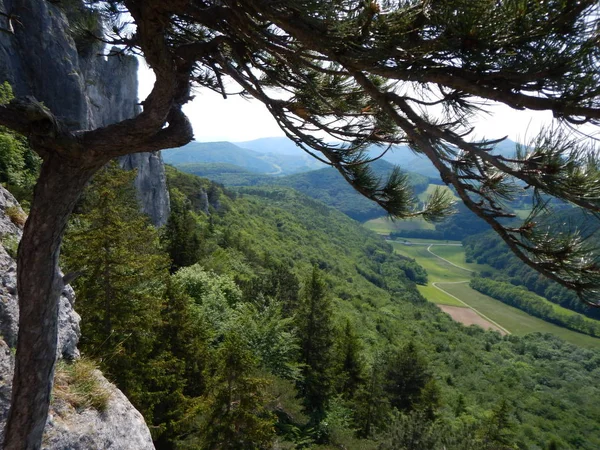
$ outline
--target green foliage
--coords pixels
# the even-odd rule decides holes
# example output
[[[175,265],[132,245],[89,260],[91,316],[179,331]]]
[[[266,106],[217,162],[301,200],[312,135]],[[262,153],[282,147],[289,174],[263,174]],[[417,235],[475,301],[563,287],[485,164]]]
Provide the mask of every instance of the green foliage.
[[[267,380],[261,377],[256,371],[257,367],[250,351],[240,336],[233,332],[227,335],[214,358],[215,367],[211,368],[206,395],[198,406],[196,419],[198,428],[178,447],[184,449],[188,448],[245,450],[270,449],[274,438],[274,417],[265,409]]]
[[[148,335],[140,330],[157,326],[167,279],[167,261],[158,244],[158,235],[145,216],[141,215],[136,200],[133,184],[135,172],[121,171],[114,162],[95,177],[85,195],[82,214],[77,215],[67,237],[64,255],[65,266],[70,271],[82,273],[75,284],[80,300],[80,308],[84,316],[82,323],[83,335],[82,343],[87,351],[100,354],[107,350],[114,351],[122,347],[136,346],[136,352],[143,352],[143,347],[149,349],[151,342],[146,342]]]
[[[280,305],[276,302],[251,302],[240,305],[235,309],[230,328],[238,331],[240,336],[255,356],[260,367],[274,375],[288,379],[299,379],[300,375],[297,360],[297,355],[299,348],[298,340],[295,335],[294,322],[291,318],[283,318]]]
[[[2,245],[5,250],[12,258],[16,260],[17,256],[18,249],[19,243],[19,238],[15,235],[9,234],[2,237],[1,242]]]
[[[560,448],[596,449],[600,442],[593,420],[600,413],[594,400],[599,394],[595,383],[600,367],[599,353],[575,347],[549,335],[501,336],[456,324],[417,294],[402,265],[405,260],[392,254],[391,247],[338,212],[292,191],[279,188],[248,188],[234,195],[209,182],[170,172],[170,185],[177,188],[189,203],[196,231],[202,238],[198,264],[179,269],[170,281],[163,266],[165,279],[155,325],[143,328],[149,337],[151,351],[121,347],[123,354],[132,351],[139,370],[129,372],[128,386],[136,385],[133,398],[151,425],[157,449],[206,448],[220,439],[232,448],[259,448],[273,445],[288,448],[313,445],[317,448],[371,449],[421,436],[436,449],[493,449],[499,439],[524,448],[545,448],[553,439]],[[331,308],[319,308],[312,322],[320,324],[329,349],[317,355],[319,361],[328,358],[328,364],[314,364],[313,373],[324,372],[322,379],[312,378],[301,349],[307,338],[308,299],[322,296]],[[302,412],[309,402],[302,388],[311,385],[310,398],[321,409],[307,418]],[[507,400],[508,429],[499,426],[505,422],[496,412],[503,398]],[[205,215],[201,192],[211,193],[210,215]],[[242,437],[229,431],[232,427],[247,430]],[[297,277],[305,280],[299,297]]]
[[[485,418],[483,428],[483,441],[486,447],[497,448],[504,450],[515,448],[513,444],[514,440],[513,425],[510,412],[510,406],[506,400],[502,399],[494,408],[489,416]]]
[[[348,319],[342,331],[338,331],[336,336],[334,350],[334,358],[333,367],[335,375],[335,390],[347,398],[354,398],[358,390],[365,381],[365,364],[362,355],[362,347],[359,338]]]
[[[213,334],[212,339],[217,341],[221,339],[234,318],[235,307],[241,299],[241,292],[232,278],[226,275],[220,275],[210,272],[204,271],[200,265],[196,265],[180,269],[174,276],[175,280],[194,301],[199,308],[204,320]]]
[[[80,347],[85,354],[101,358],[101,366],[143,413],[150,424],[154,422],[153,412],[165,392],[178,392],[169,377],[180,370],[181,365],[168,354],[156,352],[158,331],[161,325],[161,315],[168,278],[168,260],[160,248],[156,231],[139,211],[133,184],[135,173],[122,170],[114,162],[97,174],[86,191],[81,213],[76,215],[65,240],[63,268],[81,274],[74,283],[78,296],[78,310],[82,316],[82,336]]]
[[[201,247],[199,230],[197,228],[197,222],[191,210],[191,202],[176,188],[170,189],[170,203],[171,209],[169,218],[161,234],[161,240],[171,259],[171,273],[182,267],[193,265],[199,258],[200,247]]]
[[[406,345],[399,350],[394,350],[386,355],[386,360],[385,381],[384,388],[389,398],[391,406],[396,408],[400,411],[409,412],[415,409],[424,399],[422,398],[423,390],[431,380],[431,375],[429,372],[426,359],[421,355],[413,341],[409,341]],[[429,404],[426,408],[430,408]],[[431,401],[430,397],[427,400]]]
[[[332,375],[331,368],[333,360],[332,348],[334,335],[332,319],[333,314],[331,301],[327,292],[327,287],[319,270],[315,265],[310,275],[306,280],[302,291],[301,300],[296,317],[300,347],[303,380],[299,383],[299,393],[304,398],[306,410],[317,422],[323,418],[332,389]]]
[[[41,164],[41,159],[31,150],[27,144],[26,138],[3,127],[0,127],[0,183],[3,183],[12,194],[21,202],[27,202],[31,201],[33,188],[38,175]],[[12,87],[6,81],[0,85],[0,105],[8,103],[13,97]]]
[[[369,370],[365,384],[358,390],[354,411],[355,423],[358,428],[358,435],[364,438],[368,438],[380,431],[387,428],[389,419],[391,415],[391,407],[384,388],[385,378],[385,370],[383,361],[377,353]]]

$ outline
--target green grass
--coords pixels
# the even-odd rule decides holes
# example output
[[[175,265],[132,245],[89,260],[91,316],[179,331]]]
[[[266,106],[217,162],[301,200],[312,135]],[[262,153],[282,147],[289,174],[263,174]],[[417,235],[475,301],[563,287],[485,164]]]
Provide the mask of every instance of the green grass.
[[[417,286],[418,291],[428,300],[434,303],[439,304],[453,306],[464,307],[464,304],[458,301],[454,298],[436,288],[430,284],[426,286]]]
[[[485,271],[493,272],[496,270],[488,265],[473,263],[467,263],[464,250],[462,246],[448,246],[434,245],[431,249],[432,252],[439,256],[452,262],[453,263],[465,268],[478,272]]]
[[[466,261],[465,254],[462,247],[456,246],[446,246],[436,245],[431,248],[432,252],[441,257],[458,265],[472,270],[478,272],[485,270],[488,271],[493,272],[496,270],[492,267],[487,265],[474,263],[467,263]],[[543,297],[538,296],[543,302],[551,307],[556,313],[567,316],[578,315],[575,311],[562,307],[550,301]]]
[[[418,263],[426,269],[429,278],[429,282],[452,282],[469,280],[472,273],[458,268],[441,260],[427,251],[428,245],[407,245],[397,242],[391,242],[396,252],[403,255],[417,260]],[[435,245],[431,250],[435,250]]]
[[[591,348],[600,348],[600,339],[572,331],[562,327],[546,322],[543,320],[532,316],[516,308],[512,307],[472,289],[466,282],[462,284],[443,284],[439,286],[449,293],[461,299],[471,306],[509,330],[512,334],[521,335],[533,332],[551,333],[564,339],[568,342],[581,346]]]

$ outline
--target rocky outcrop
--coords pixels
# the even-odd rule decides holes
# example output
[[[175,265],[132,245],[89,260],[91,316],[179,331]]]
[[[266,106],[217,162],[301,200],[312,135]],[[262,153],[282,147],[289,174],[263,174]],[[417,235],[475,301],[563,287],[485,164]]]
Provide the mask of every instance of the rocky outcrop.
[[[102,388],[108,391],[110,398],[106,410],[101,413],[93,409],[78,410],[66,402],[56,402],[52,407],[45,432],[43,450],[87,450],[94,449],[137,450],[154,449],[148,428],[142,425],[144,420],[141,414],[132,406],[124,395],[97,372]]]
[[[14,34],[0,32],[0,83],[6,80],[11,84],[17,96],[32,95],[49,107],[52,111],[74,129],[91,129],[111,124],[134,116],[137,111],[137,61],[135,57],[112,52],[112,56],[101,56],[107,52],[101,43],[87,40],[78,40],[67,17],[74,22],[81,13],[75,2],[52,2],[36,0],[0,0],[0,10],[19,19],[13,22]],[[165,224],[169,213],[169,201],[161,155],[157,152],[139,155],[121,162],[123,166],[138,169],[136,184],[143,211],[149,214],[154,224],[158,226]],[[0,16],[0,28],[6,28],[9,24]],[[65,12],[64,7],[72,8]]]
[[[133,449],[147,450],[154,449],[149,430],[140,414],[120,391],[106,380],[100,373],[96,371],[95,376],[101,385],[109,394],[106,410],[100,411],[90,408],[78,409],[65,401],[55,400],[52,405],[45,432],[43,448],[49,450],[77,450],[100,449],[126,450]],[[13,253],[21,234],[21,228],[13,222],[23,213],[14,197],[0,186],[0,332],[1,336],[0,341],[0,435],[6,421],[9,407],[14,364],[14,351],[17,339],[18,311],[18,299],[16,289],[16,264],[14,258],[8,252]],[[61,295],[59,307],[59,328],[57,358],[74,359],[79,357],[77,343],[80,336],[80,317],[74,310],[75,294],[68,285]]]
[[[142,208],[142,211],[152,219],[152,223],[159,227],[167,223],[170,210],[170,204],[168,192],[166,188],[166,176],[162,159],[160,152],[154,152],[152,153],[140,153],[123,156],[120,161],[121,166],[125,169],[130,170],[136,169],[137,173],[135,184]]]

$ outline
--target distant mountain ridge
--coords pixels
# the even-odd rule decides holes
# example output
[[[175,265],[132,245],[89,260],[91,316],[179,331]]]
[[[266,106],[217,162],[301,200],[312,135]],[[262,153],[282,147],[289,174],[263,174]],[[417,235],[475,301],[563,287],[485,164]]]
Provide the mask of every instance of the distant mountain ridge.
[[[272,173],[277,172],[277,168],[272,164],[262,159],[259,153],[238,146],[229,142],[212,142],[208,143],[192,142],[180,148],[166,150],[162,151],[163,158],[166,163],[178,166],[182,164],[199,163],[226,163],[242,167],[251,172],[266,173]]]
[[[281,176],[318,169],[324,166],[323,164],[303,151],[287,138],[267,138],[249,142],[233,143],[225,141],[219,142],[192,142],[180,148],[166,150],[162,152],[165,162],[177,167],[183,164],[193,164],[222,163],[235,165],[243,168],[250,172],[275,175]]]
[[[227,163],[237,165],[246,169],[251,172],[262,173],[268,173],[281,176],[310,171],[326,166],[300,149],[293,141],[286,137],[269,137],[240,142],[193,142],[181,148],[163,151],[163,156],[166,162],[177,166],[184,163]],[[382,155],[380,159],[399,166],[404,170],[439,179],[439,173],[427,157],[412,150],[407,145],[395,145],[386,151],[386,147],[378,147],[374,145],[368,149],[369,155],[374,158]],[[496,146],[495,153],[510,156],[514,154],[517,143],[507,139]]]

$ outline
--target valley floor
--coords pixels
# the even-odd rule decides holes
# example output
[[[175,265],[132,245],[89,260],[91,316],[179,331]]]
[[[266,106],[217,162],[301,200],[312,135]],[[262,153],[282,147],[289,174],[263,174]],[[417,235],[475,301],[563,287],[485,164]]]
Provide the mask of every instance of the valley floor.
[[[484,328],[498,331],[502,334],[524,335],[533,332],[549,333],[562,338],[571,343],[589,348],[600,348],[600,339],[570,330],[547,322],[472,289],[468,283],[473,273],[483,271],[494,271],[490,266],[466,262],[462,245],[457,241],[440,241],[417,239],[404,239],[400,241],[392,241],[395,251],[400,254],[414,259],[428,271],[429,283],[418,288],[421,294],[430,301],[435,303],[455,320],[467,325],[475,324]]]

